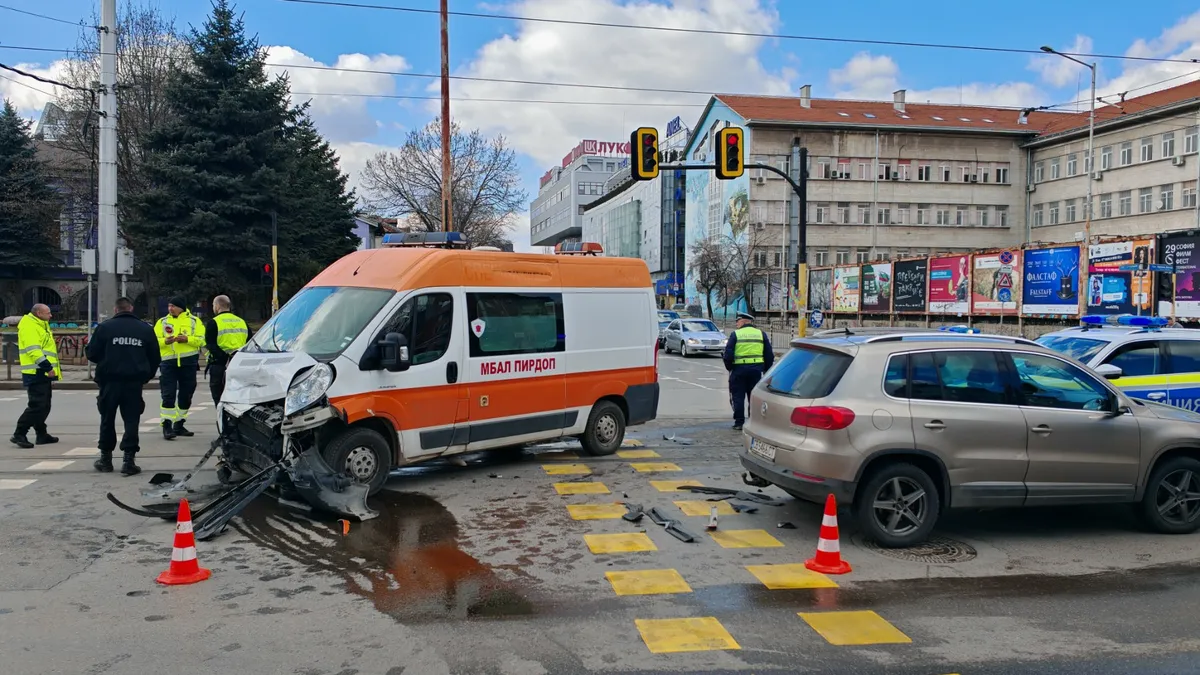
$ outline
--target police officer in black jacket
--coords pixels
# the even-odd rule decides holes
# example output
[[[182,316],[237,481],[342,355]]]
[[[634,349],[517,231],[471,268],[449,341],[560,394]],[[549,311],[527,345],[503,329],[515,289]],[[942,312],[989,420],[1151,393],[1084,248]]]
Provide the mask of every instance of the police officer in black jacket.
[[[95,379],[99,387],[98,406],[101,418],[99,444],[100,458],[93,464],[98,472],[113,472],[112,455],[117,443],[115,421],[118,410],[124,425],[124,433],[121,442],[123,454],[122,475],[131,476],[140,472],[140,468],[134,463],[135,454],[139,451],[138,426],[145,407],[142,391],[143,386],[151,380],[158,369],[161,357],[154,329],[133,314],[133,303],[123,296],[117,300],[113,317],[97,327],[88,343],[86,354],[89,361],[97,364]]]

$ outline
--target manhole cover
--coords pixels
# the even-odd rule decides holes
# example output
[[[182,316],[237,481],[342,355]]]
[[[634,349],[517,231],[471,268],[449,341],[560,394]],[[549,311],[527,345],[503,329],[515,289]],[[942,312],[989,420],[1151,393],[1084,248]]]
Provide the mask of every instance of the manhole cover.
[[[907,548],[884,548],[874,542],[868,541],[862,542],[865,548],[890,558],[915,562],[940,564],[966,562],[977,558],[977,551],[966,543],[940,536],[932,536],[925,543]]]

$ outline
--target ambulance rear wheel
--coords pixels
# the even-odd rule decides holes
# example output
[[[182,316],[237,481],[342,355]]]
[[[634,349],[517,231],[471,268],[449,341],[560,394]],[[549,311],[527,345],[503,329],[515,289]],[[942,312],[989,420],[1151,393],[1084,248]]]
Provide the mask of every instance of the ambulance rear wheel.
[[[346,474],[357,483],[368,485],[370,495],[378,494],[386,481],[391,468],[391,456],[390,447],[384,437],[374,430],[365,428],[353,428],[337,437],[322,450],[322,456],[335,472]]]
[[[580,438],[584,450],[589,454],[595,456],[612,455],[620,448],[623,440],[626,424],[625,416],[620,407],[611,401],[601,401],[592,407],[584,433]]]

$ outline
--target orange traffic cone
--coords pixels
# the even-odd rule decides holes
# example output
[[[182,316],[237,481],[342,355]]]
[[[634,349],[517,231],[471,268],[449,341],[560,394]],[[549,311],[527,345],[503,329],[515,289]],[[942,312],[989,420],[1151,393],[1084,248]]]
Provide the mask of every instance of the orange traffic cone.
[[[159,575],[156,582],[167,585],[179,585],[196,583],[207,579],[212,575],[210,570],[199,566],[196,551],[190,510],[187,500],[183,499],[180,503],[171,561],[168,569]]]
[[[815,557],[806,561],[805,565],[807,569],[826,574],[844,574],[852,571],[850,564],[841,559],[840,553],[839,534],[837,522],[837,504],[834,496],[830,494],[827,499]]]

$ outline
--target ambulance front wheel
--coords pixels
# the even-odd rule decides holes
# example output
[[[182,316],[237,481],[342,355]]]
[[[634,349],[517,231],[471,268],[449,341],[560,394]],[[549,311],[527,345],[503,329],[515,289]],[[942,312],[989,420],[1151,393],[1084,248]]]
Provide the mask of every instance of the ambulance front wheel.
[[[334,471],[348,475],[357,483],[369,485],[369,495],[374,495],[382,489],[391,469],[391,451],[386,439],[375,430],[359,427],[350,429],[338,436],[322,450],[323,457]]]
[[[623,441],[626,423],[625,416],[621,408],[612,401],[599,401],[592,409],[584,432],[580,439],[583,449],[589,454],[595,456],[612,455],[620,448]]]

